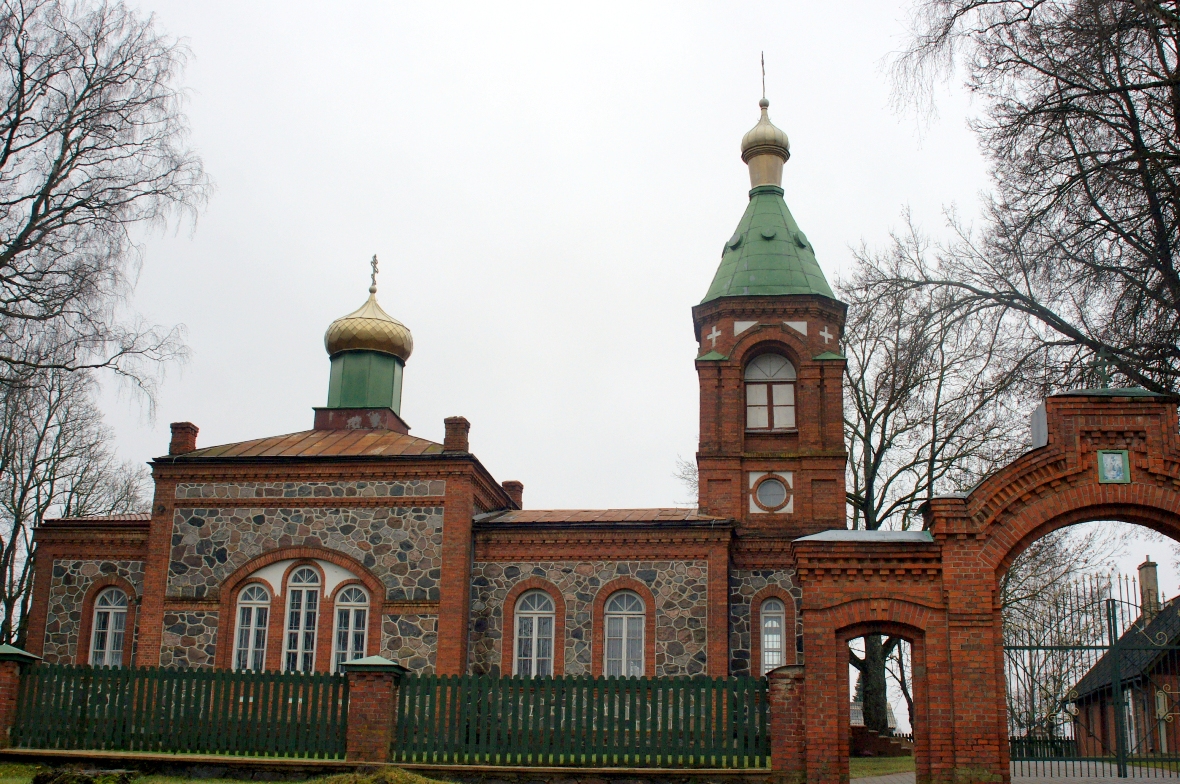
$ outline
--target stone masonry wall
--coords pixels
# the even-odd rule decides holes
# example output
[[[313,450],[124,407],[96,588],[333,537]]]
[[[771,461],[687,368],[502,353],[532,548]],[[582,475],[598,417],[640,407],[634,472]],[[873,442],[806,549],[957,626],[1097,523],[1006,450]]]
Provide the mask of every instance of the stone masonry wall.
[[[87,593],[95,580],[108,575],[116,575],[128,581],[135,589],[137,603],[142,594],[144,564],[140,561],[55,560],[52,567],[52,582],[50,588],[43,657],[47,663],[72,663],[76,654],[82,619],[83,602]],[[137,630],[128,630],[124,651],[134,657]]]
[[[175,512],[167,596],[182,598],[202,598],[212,595],[229,575],[254,557],[280,547],[319,546],[341,552],[359,561],[386,585],[386,600],[437,600],[439,596],[443,507],[289,508],[238,508],[179,509]]]
[[[795,599],[795,635],[788,642],[788,651],[794,649],[796,640],[803,632],[800,613],[801,591],[796,583],[794,570],[730,570],[729,581],[730,676],[743,676],[751,674],[752,646],[755,640],[752,636],[752,618],[754,610],[751,606],[751,601],[756,593],[769,585],[778,585]],[[787,663],[792,663],[788,653]]]
[[[417,674],[431,674],[435,673],[437,638],[438,615],[421,614],[385,614],[383,624],[383,649],[378,654],[398,663]]]
[[[182,611],[178,612],[166,612],[164,616],[160,665],[165,668],[183,668],[190,669],[213,668],[215,658],[219,612],[213,611]]]
[[[655,597],[655,672],[657,676],[696,675],[706,673],[707,583],[707,561],[615,561],[523,562],[505,563],[477,562],[473,565],[469,665],[475,673],[499,673],[503,639],[504,599],[515,584],[531,577],[540,577],[554,583],[563,595],[566,604],[565,675],[587,675],[591,673],[592,612],[598,588],[618,577],[627,576],[639,580],[651,589]]]

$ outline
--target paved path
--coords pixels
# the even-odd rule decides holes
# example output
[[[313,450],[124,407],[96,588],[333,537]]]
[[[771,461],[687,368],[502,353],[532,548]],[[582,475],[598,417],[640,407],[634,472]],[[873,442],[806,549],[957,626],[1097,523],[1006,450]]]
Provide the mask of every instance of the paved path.
[[[1145,768],[1130,768],[1128,777],[1124,779],[1111,775],[1077,775],[1077,771],[1064,770],[1060,771],[1046,770],[1035,775],[1022,774],[1013,763],[1012,772],[1012,784],[1116,784],[1129,781],[1164,780],[1177,781],[1180,777],[1176,772],[1166,770]],[[857,778],[853,780],[858,784],[915,784],[915,775],[912,771],[879,776]]]

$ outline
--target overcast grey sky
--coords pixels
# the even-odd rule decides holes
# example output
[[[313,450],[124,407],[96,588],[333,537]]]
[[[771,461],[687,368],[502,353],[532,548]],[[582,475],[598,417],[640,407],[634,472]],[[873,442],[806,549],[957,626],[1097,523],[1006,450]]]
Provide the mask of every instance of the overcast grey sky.
[[[149,239],[134,306],[153,321],[186,324],[193,359],[164,382],[154,422],[135,400],[111,394],[105,407],[123,457],[143,461],[167,451],[169,421],[190,420],[199,426],[202,446],[310,429],[313,406],[325,403],[329,368],[321,336],[329,323],[364,302],[371,254],[381,257],[380,302],[414,332],[415,351],[407,365],[402,413],[416,435],[441,442],[444,416],[462,414],[472,421],[471,448],[498,479],[520,479],[529,508],[665,506],[688,500],[673,473],[677,456],[692,458],[697,442],[697,386],[690,309],[704,294],[747,200],[748,177],[739,155],[740,137],[758,120],[759,52],[765,50],[771,119],[789,134],[793,154],[785,169],[786,199],[831,281],[848,268],[853,246],[883,245],[907,205],[927,231],[941,233],[944,207],[974,217],[987,172],[967,123],[973,107],[966,95],[948,86],[939,100],[939,118],[924,123],[893,113],[882,61],[902,42],[910,2],[595,4],[231,2],[153,0],[142,4],[166,31],[186,38],[196,56],[187,73],[194,140],[219,188],[195,232]],[[1178,576],[1166,544],[1131,538],[1118,566],[1129,573],[1149,550],[1162,565],[1161,588],[1173,596]]]
[[[314,407],[327,399],[328,364],[321,337],[329,322],[364,302],[371,254],[381,257],[380,300],[415,335],[401,412],[417,436],[441,441],[445,415],[470,418],[472,449],[498,479],[520,479],[529,507],[670,506],[687,498],[673,474],[676,456],[692,457],[697,441],[697,388],[690,308],[703,296],[747,200],[748,178],[738,150],[741,135],[758,121],[759,52],[765,49],[771,118],[790,136],[793,154],[785,172],[786,199],[831,279],[847,267],[853,245],[884,243],[906,204],[930,230],[939,230],[944,205],[974,213],[986,170],[966,123],[967,100],[948,90],[938,120],[925,127],[891,112],[882,61],[901,41],[908,3],[538,4],[143,2],[165,31],[186,38],[195,56],[187,72],[193,138],[219,188],[195,232],[149,239],[134,306],[153,321],[186,324],[193,359],[163,384],[155,422],[133,401],[112,397],[106,408],[123,456],[143,461],[166,451],[169,421],[192,420],[203,446],[309,429]]]

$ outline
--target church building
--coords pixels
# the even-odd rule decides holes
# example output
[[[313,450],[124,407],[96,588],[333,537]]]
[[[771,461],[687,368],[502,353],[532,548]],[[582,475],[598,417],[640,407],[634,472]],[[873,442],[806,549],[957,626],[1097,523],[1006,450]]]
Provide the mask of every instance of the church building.
[[[751,182],[749,201],[702,301],[692,309],[700,393],[699,508],[536,510],[527,507],[521,482],[498,480],[469,448],[469,421],[450,416],[442,444],[415,437],[403,416],[401,394],[413,348],[411,332],[378,305],[376,275],[364,305],[329,325],[324,340],[330,359],[327,400],[305,431],[218,446],[200,446],[195,424],[175,422],[167,454],[151,461],[155,490],[150,512],[140,515],[46,520],[36,531],[35,579],[27,648],[50,663],[333,672],[346,660],[379,654],[418,673],[456,674],[710,676],[756,674],[802,658],[798,587],[791,542],[826,530],[844,528],[846,447],[843,440],[841,336],[847,307],[834,298],[809,241],[788,211],[780,181],[790,155],[787,135],[771,123],[764,97],[759,121],[740,144]]]

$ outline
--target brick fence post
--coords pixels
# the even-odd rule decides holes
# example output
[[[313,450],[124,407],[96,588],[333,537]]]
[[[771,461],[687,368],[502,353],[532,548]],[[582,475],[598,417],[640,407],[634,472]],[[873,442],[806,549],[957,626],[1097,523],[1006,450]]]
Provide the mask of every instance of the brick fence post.
[[[804,665],[785,665],[768,672],[770,726],[771,768],[776,782],[803,782],[806,777],[806,746],[804,716]]]
[[[20,668],[40,660],[40,658],[8,644],[0,645],[0,748],[9,748],[12,744],[11,733],[16,717],[20,679]]]
[[[395,730],[397,697],[400,680],[409,670],[379,655],[343,663],[342,667],[347,674],[349,689],[346,759],[351,762],[364,762],[381,763],[389,761],[391,744]]]

